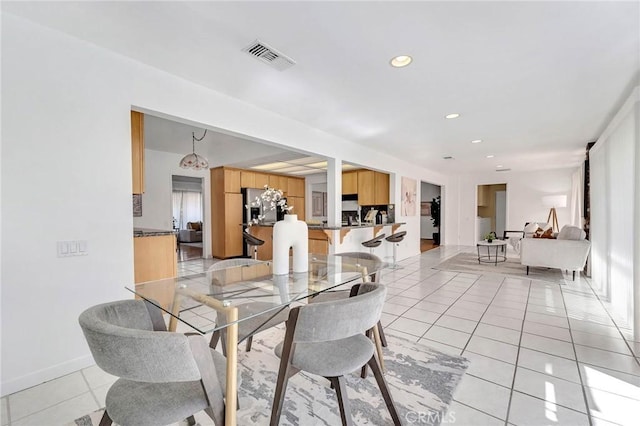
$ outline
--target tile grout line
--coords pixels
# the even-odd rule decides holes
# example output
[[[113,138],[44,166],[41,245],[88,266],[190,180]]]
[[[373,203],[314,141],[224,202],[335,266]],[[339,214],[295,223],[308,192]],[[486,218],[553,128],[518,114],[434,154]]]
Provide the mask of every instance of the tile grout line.
[[[515,364],[514,372],[510,391],[506,417],[505,422],[505,426],[508,426],[509,416],[510,414],[512,401],[515,390],[514,390],[518,367],[518,363],[524,330],[524,326],[527,314],[527,310],[529,299],[531,295],[532,284],[532,280],[529,280],[529,284],[526,304],[523,317],[522,324],[516,357]]]
[[[479,319],[478,319],[474,328],[470,334],[470,336],[467,342],[461,351],[461,355],[466,351],[469,344],[482,320],[489,308],[491,306],[499,292],[502,288],[507,277],[503,277],[491,300],[483,312]],[[477,282],[482,275],[474,283],[475,286]],[[478,337],[483,337],[482,335]]]
[[[80,370],[81,375],[86,384],[89,389],[89,391],[94,400],[94,401],[99,409],[102,408],[101,405],[96,396],[84,373],[84,369]]]
[[[569,328],[569,332],[571,339],[571,343],[575,358],[575,362],[578,373],[580,381],[581,388],[586,410],[588,421],[590,426],[593,426],[593,424],[590,407],[586,393],[585,384],[582,375],[576,349],[570,322],[567,313],[567,321]],[[566,311],[567,306],[564,293],[561,285],[560,290],[562,301]]]

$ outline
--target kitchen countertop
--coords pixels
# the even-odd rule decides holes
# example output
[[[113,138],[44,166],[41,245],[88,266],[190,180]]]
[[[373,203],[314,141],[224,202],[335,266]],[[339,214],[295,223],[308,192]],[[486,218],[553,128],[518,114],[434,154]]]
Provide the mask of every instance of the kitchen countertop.
[[[170,235],[175,234],[175,231],[171,230],[163,230],[144,228],[134,228],[133,231],[133,237],[146,237],[153,236]]]

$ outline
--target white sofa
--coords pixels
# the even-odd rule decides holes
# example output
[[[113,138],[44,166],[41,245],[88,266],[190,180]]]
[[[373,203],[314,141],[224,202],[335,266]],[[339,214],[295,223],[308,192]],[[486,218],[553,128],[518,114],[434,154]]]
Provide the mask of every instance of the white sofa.
[[[523,238],[520,242],[520,256],[521,264],[527,266],[527,275],[529,272],[529,267],[543,267],[564,269],[573,272],[573,278],[575,281],[575,272],[583,269],[585,265],[590,249],[590,242],[585,239],[585,232],[581,229],[573,226],[565,225],[555,239],[529,238]]]

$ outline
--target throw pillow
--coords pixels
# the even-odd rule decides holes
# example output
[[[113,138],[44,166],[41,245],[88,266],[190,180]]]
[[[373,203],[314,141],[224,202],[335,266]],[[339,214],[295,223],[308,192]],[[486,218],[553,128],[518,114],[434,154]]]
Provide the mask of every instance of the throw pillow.
[[[524,229],[525,234],[530,234],[535,233],[539,226],[537,226],[539,225],[535,222],[528,224]]]
[[[580,240],[585,238],[586,234],[581,228],[568,225],[564,225],[557,237],[557,239],[576,240]]]
[[[553,233],[553,229],[551,228],[545,229],[538,227],[538,229],[534,232],[533,237],[534,238],[539,238],[552,239],[554,238]]]

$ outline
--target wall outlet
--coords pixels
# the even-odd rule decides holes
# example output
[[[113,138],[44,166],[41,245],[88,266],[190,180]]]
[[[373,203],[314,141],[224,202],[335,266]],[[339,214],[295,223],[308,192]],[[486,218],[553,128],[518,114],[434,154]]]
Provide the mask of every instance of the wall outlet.
[[[85,240],[77,240],[73,241],[57,241],[57,257],[87,256],[88,254],[88,242]]]

